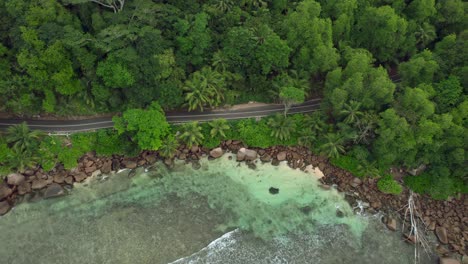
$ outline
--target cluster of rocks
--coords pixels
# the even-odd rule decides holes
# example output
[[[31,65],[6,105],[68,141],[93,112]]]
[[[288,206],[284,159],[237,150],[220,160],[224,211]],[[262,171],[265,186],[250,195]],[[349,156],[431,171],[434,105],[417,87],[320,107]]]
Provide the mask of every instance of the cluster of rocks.
[[[284,160],[291,168],[312,171],[319,176],[323,189],[330,189],[333,184],[338,190],[345,193],[347,200],[351,203],[355,203],[357,199],[361,200],[363,205],[371,211],[383,211],[393,215],[384,219],[390,230],[398,230],[404,218],[404,210],[399,210],[407,204],[409,194],[406,189],[403,194],[398,196],[381,193],[378,189],[376,180],[372,178],[361,179],[354,177],[351,173],[331,165],[326,158],[314,155],[310,150],[300,147],[291,147],[275,146],[263,149],[259,148],[249,148],[243,142],[235,140],[226,140],[219,147],[212,149],[195,146],[189,148],[182,146],[176,151],[175,158],[191,163],[195,169],[201,167],[197,160],[207,156],[211,159],[219,158],[228,151],[236,154],[237,161],[246,162],[250,168],[255,169],[257,162],[270,163],[275,166]],[[30,199],[58,197],[65,194],[75,182],[81,182],[94,175],[105,174],[125,168],[134,169],[140,166],[148,166],[161,159],[168,167],[174,166],[173,159],[165,159],[160,157],[157,152],[149,151],[144,151],[138,157],[128,158],[116,155],[109,157],[97,157],[92,153],[88,153],[80,159],[77,167],[71,170],[65,170],[60,164],[48,173],[39,168],[19,173],[9,174],[0,184],[0,215],[7,213],[18,199],[27,195]],[[434,231],[441,244],[436,248],[440,255],[446,257],[456,253],[462,255],[468,255],[468,200],[465,195],[455,199],[444,201],[438,201],[425,197],[417,199],[416,206],[421,218],[429,231]],[[405,237],[408,242],[413,243],[415,238],[406,233]],[[451,263],[449,258],[445,258],[443,263]],[[408,230],[400,230],[404,233]]]

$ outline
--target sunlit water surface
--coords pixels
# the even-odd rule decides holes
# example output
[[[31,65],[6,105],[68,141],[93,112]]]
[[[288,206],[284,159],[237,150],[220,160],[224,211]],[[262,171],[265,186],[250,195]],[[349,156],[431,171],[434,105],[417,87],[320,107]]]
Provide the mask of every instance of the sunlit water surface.
[[[170,171],[164,165],[156,164],[146,172],[140,167],[136,176],[129,178],[126,170],[116,174],[99,176],[77,186],[65,197],[31,203],[23,202],[7,215],[0,218],[0,256],[4,263],[18,264],[109,263],[248,263],[368,263],[391,264],[412,263],[413,248],[402,241],[400,234],[385,230],[377,217],[356,215],[340,194],[334,190],[324,190],[320,188],[314,175],[291,169],[285,164],[278,166],[258,163],[255,171],[225,157],[211,161],[203,159],[199,171],[180,162]],[[280,189],[276,195],[270,192],[270,187]],[[421,263],[435,263],[434,259],[427,258]]]

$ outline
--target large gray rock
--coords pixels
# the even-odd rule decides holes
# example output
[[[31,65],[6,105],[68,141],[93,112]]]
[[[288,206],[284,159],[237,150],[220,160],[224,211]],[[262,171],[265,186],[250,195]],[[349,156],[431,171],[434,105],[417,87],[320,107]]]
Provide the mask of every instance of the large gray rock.
[[[238,161],[249,160],[251,161],[256,159],[257,157],[257,152],[254,150],[252,150],[244,148],[240,148],[237,154],[237,159]]]
[[[438,238],[441,243],[446,244],[448,243],[447,231],[444,227],[438,226],[437,225],[435,232]]]
[[[55,174],[53,177],[53,181],[56,183],[63,183],[65,181],[65,177],[66,177],[65,173],[57,173],[59,174]]]
[[[47,187],[48,181],[45,179],[37,179],[37,178],[32,181],[32,189],[41,189],[45,187],[46,185]]]
[[[31,192],[31,184],[28,182],[24,182],[18,186],[18,193],[19,195],[23,195],[27,193]]]
[[[223,152],[222,148],[218,147],[219,148],[212,149],[210,152],[210,156],[214,158],[218,158],[222,156],[224,154],[224,150]]]
[[[49,185],[44,193],[44,199],[57,197],[65,195],[65,191],[62,186],[56,183],[52,183],[54,184]]]
[[[269,154],[263,154],[265,155],[261,156],[261,158],[260,158],[262,162],[270,162],[272,158],[271,157]]]
[[[8,202],[4,201],[2,202],[0,202],[0,216],[6,214],[11,208],[11,207]]]
[[[125,167],[129,169],[133,169],[137,167],[137,162],[129,160],[124,160],[122,163]]]
[[[87,177],[86,173],[82,172],[78,172],[78,173],[73,174],[73,176],[76,182],[80,182],[86,179]]]
[[[287,154],[287,152],[283,151],[281,153],[280,151],[277,155],[277,159],[278,161],[282,161],[286,160]]]
[[[10,185],[20,185],[25,180],[25,176],[21,174],[16,173],[12,173],[7,176],[7,183]]]
[[[458,260],[450,258],[440,258],[439,260],[439,264],[460,264],[460,262]]]
[[[112,161],[108,160],[104,162],[101,168],[102,173],[103,173],[107,174],[111,172],[112,168]]]
[[[12,194],[12,190],[7,186],[3,184],[0,184],[0,200],[1,200],[7,197]]]

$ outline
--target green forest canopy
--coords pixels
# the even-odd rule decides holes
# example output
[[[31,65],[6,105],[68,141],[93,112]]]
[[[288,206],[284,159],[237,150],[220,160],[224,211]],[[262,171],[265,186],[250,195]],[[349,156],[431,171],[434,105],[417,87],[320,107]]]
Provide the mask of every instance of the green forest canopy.
[[[412,169],[424,164],[429,168],[422,174],[407,181],[408,185],[434,195],[462,191],[468,179],[466,174],[468,133],[467,129],[468,103],[466,98],[468,86],[468,3],[461,0],[351,0],[347,1],[329,0],[206,0],[196,1],[174,0],[167,1],[145,0],[5,0],[0,2],[0,111],[25,116],[47,113],[62,115],[88,114],[108,112],[124,112],[119,128],[119,134],[128,134],[141,148],[158,149],[170,131],[165,125],[152,139],[153,128],[166,119],[158,113],[156,121],[150,118],[152,110],[161,114],[158,104],[165,110],[184,108],[198,109],[253,100],[279,103],[287,90],[302,91],[309,97],[323,97],[323,114],[306,120],[297,127],[296,138],[302,143],[324,153],[346,154],[359,162],[381,170],[394,166]],[[8,155],[26,155],[18,149]],[[12,145],[0,140],[0,148]],[[239,131],[247,131],[247,127],[239,126]],[[265,135],[277,135],[266,130]],[[268,130],[269,126],[258,124]]]

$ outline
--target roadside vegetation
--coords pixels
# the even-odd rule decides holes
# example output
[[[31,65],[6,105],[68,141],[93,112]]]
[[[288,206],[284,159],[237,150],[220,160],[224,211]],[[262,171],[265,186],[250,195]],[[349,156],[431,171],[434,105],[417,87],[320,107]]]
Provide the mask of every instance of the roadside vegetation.
[[[123,154],[134,155],[141,149],[158,150],[166,157],[172,157],[178,145],[216,146],[224,139],[241,140],[249,146],[302,145],[331,158],[333,163],[360,176],[382,176],[379,186],[388,193],[398,193],[398,187],[384,175],[393,167],[409,170],[426,167],[420,175],[405,177],[404,184],[419,193],[425,193],[440,200],[467,190],[468,55],[467,4],[461,0],[420,0],[408,1],[360,0],[343,1],[317,0],[290,1],[220,0],[194,1],[165,1],[137,0],[105,6],[84,0],[4,0],[0,5],[0,111],[23,116],[38,114],[68,115],[119,112],[115,129],[74,135],[69,138],[50,137],[21,126],[11,128],[0,140],[0,161],[2,171],[22,170],[37,163],[49,170],[58,162],[71,169],[83,153],[94,149],[99,155]],[[170,126],[165,120],[164,111],[176,109],[199,110],[253,100],[285,104],[285,113],[291,105],[314,97],[323,97],[322,111],[311,115],[278,115],[259,120],[218,121]]]

